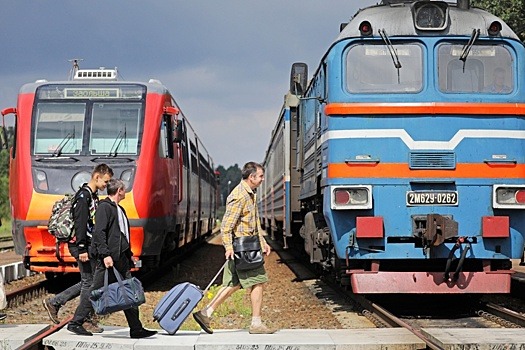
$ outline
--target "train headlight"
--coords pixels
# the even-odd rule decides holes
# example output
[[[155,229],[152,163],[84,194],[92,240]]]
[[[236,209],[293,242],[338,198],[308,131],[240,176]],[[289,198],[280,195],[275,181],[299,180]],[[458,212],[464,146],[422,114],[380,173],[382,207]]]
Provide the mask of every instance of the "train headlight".
[[[360,34],[363,36],[368,36],[372,35],[373,31],[371,24],[367,21],[362,21],[359,26]]]
[[[494,185],[493,190],[493,207],[496,208],[519,209],[525,209],[525,185]]]
[[[131,183],[133,172],[132,168],[127,170],[123,171],[120,178],[124,182],[126,187],[126,191],[130,191],[131,189]]]
[[[360,185],[358,186],[331,186],[330,190],[331,194],[331,209],[335,210],[354,209],[372,209],[372,194],[371,186],[367,185]]]
[[[47,177],[46,173],[40,170],[35,170],[34,175],[35,185],[37,190],[43,191],[47,191],[48,190],[48,186]]]
[[[412,8],[413,14],[414,22],[416,29],[421,30],[433,30],[431,31],[443,30],[447,27],[448,17],[448,7],[447,3],[440,1],[420,1],[415,3],[413,9]]]
[[[502,29],[502,26],[500,22],[499,21],[495,21],[491,23],[488,29],[488,34],[491,36],[495,36],[499,35]]]
[[[83,171],[74,175],[71,182],[72,189],[76,192],[84,183],[88,183],[89,182],[91,178],[91,174],[89,172]]]

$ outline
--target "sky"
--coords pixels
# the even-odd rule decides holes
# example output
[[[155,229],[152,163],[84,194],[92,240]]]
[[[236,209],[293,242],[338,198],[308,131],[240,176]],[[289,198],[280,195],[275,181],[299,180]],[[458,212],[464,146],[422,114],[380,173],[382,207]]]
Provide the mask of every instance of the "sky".
[[[69,59],[81,57],[80,68],[116,67],[124,80],[147,81],[151,78],[160,80],[169,90],[212,157],[216,166],[242,165],[250,160],[262,163],[289,84],[290,66],[295,62],[308,63],[310,75],[316,70],[320,60],[338,34],[340,23],[346,22],[361,8],[376,4],[378,0],[266,0],[262,1],[242,0],[52,0],[1,0],[0,41],[4,49],[0,57],[0,109],[16,106],[17,93],[22,85],[39,79],[66,80],[71,66]]]

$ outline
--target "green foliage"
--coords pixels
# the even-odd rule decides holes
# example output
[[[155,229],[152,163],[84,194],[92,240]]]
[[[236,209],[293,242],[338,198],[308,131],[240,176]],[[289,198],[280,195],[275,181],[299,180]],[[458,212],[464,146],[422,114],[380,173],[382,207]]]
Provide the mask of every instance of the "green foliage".
[[[472,0],[470,5],[481,8],[499,17],[512,28],[523,42],[525,39],[525,25],[523,21],[525,17],[525,0]]]
[[[6,219],[2,218],[2,224],[0,227],[0,238],[9,237],[11,237],[12,233],[11,231],[12,225],[10,218],[9,217]]]
[[[240,182],[241,178],[241,170],[237,164],[234,165],[227,168],[226,170],[221,164],[217,169],[220,174],[220,183],[219,181],[221,198],[219,198],[221,205],[225,205],[226,198],[231,190]]]
[[[9,197],[8,194],[8,177],[6,176],[1,176],[0,179],[0,218],[5,219],[10,217]]]
[[[251,311],[251,302],[246,290],[240,289],[233,294],[220,305],[213,315],[211,327],[214,328],[220,328],[225,323],[235,324],[239,328],[245,328],[250,325],[252,312]],[[211,302],[221,288],[221,285],[213,285],[196,307],[195,310],[201,310]],[[200,326],[194,321],[193,317],[188,317],[181,327],[181,330],[201,330]]]
[[[9,195],[8,189],[9,187],[8,173],[9,171],[9,151],[3,148],[0,152],[0,219],[4,220],[4,226],[7,220],[6,219],[10,218]],[[7,133],[9,146],[13,146],[14,136],[14,127],[10,127],[6,129]],[[1,127],[0,132],[2,132]]]

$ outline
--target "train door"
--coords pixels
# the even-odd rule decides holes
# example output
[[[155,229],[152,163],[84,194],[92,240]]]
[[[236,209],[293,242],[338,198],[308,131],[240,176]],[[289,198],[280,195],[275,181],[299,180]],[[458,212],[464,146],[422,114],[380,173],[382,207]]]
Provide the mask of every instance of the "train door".
[[[215,217],[214,206],[214,202],[213,198],[214,194],[214,178],[213,163],[211,159],[212,158],[208,156],[209,171],[209,183],[208,185],[210,189],[209,198],[209,208],[208,227],[208,231],[211,232],[213,228],[213,218]]]
[[[176,142],[176,126],[175,115],[179,113],[178,109],[171,107],[164,107],[164,112],[162,116],[158,149],[160,159],[156,165],[157,169],[163,169],[164,175],[162,180],[164,183],[161,188],[166,188],[166,196],[164,199],[167,204],[167,219],[166,226],[162,228],[162,234],[165,236],[163,249],[170,251],[176,249],[178,241],[177,226],[177,216],[179,200],[179,181],[178,146]]]
[[[197,228],[197,212],[199,203],[198,192],[199,183],[198,174],[199,170],[198,159],[198,154],[196,144],[196,136],[192,129],[188,127],[188,137],[190,148],[189,152],[190,156],[190,169],[188,173],[188,216],[188,227],[186,237],[186,243],[192,242],[196,234]]]
[[[189,179],[189,162],[187,134],[186,131],[185,120],[182,116],[177,122],[175,131],[176,133],[174,139],[177,145],[177,155],[178,170],[177,174],[179,179],[178,184],[178,208],[176,220],[177,242],[177,246],[180,247],[184,246],[185,237],[188,225],[188,217],[189,195],[188,197]]]
[[[197,236],[200,202],[200,192],[199,185],[200,187],[199,174],[199,153],[197,147],[197,137],[194,132],[189,138],[190,142],[191,171],[190,174],[191,179],[190,192],[189,194],[191,203],[190,202],[189,211],[190,225],[188,234],[186,242],[190,242],[194,240]]]
[[[204,167],[203,157],[201,153],[201,149],[202,147],[198,139],[196,139],[198,158],[198,186],[197,190],[198,196],[197,219],[197,225],[196,229],[195,238],[199,238],[201,236],[202,230],[202,190],[205,185],[203,180],[205,172]]]

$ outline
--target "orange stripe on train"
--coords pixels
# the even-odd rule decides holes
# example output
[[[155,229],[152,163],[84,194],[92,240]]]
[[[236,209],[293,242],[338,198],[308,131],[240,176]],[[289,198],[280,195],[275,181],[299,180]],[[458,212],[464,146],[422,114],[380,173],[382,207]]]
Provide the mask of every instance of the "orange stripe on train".
[[[328,166],[328,178],[506,178],[510,179],[525,178],[525,165],[521,164],[508,164],[486,163],[479,164],[475,163],[470,164],[462,163],[456,165],[456,169],[448,170],[420,170],[410,169],[408,163],[380,163],[376,164],[330,163]]]
[[[363,114],[367,115],[372,114],[460,114],[470,115],[468,114],[491,115],[525,115],[525,104],[519,103],[446,103],[428,102],[426,103],[331,103],[326,105],[324,110],[326,115],[349,115]]]

